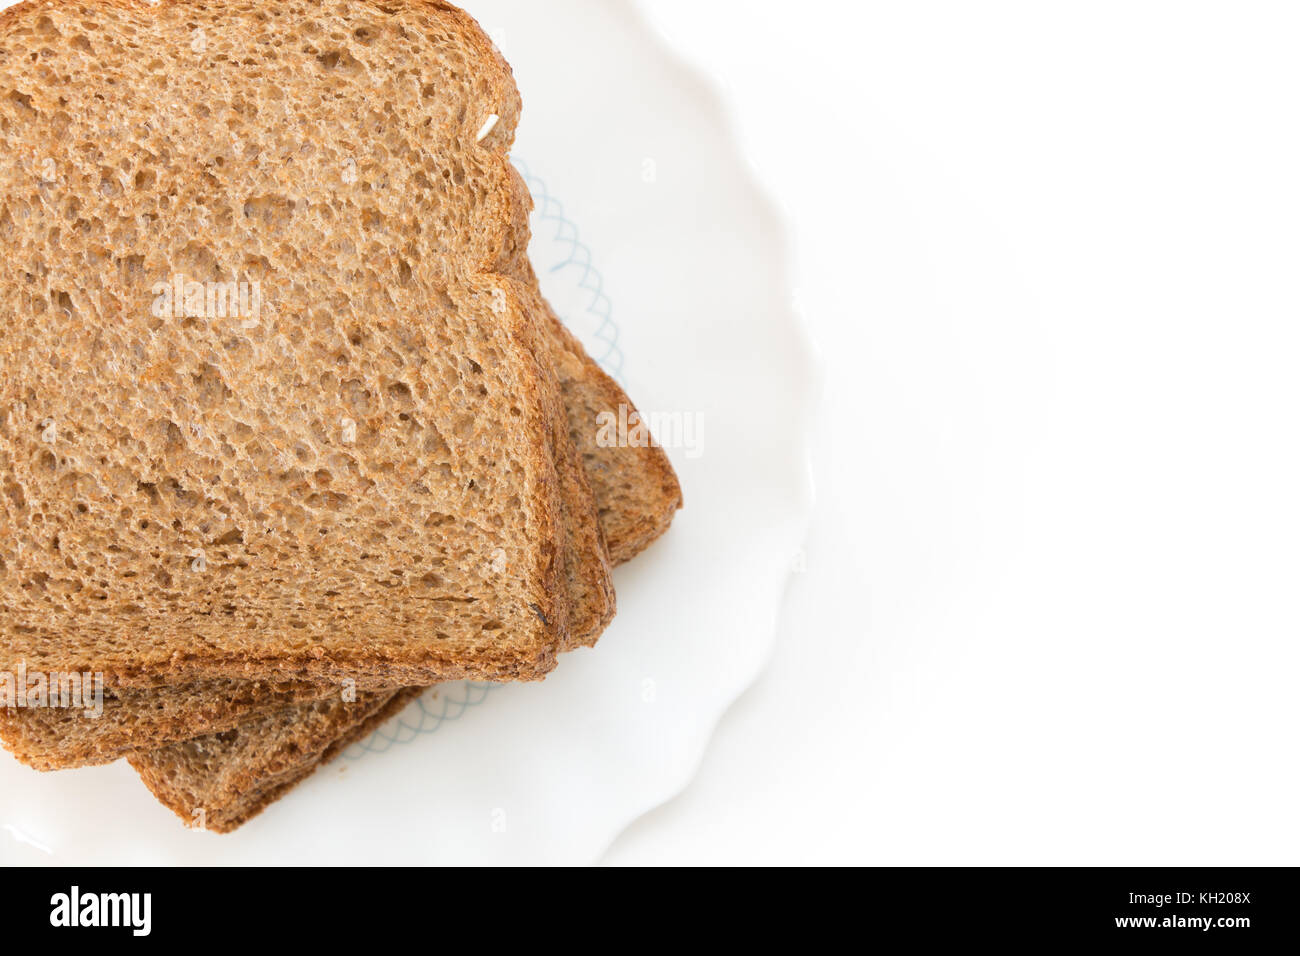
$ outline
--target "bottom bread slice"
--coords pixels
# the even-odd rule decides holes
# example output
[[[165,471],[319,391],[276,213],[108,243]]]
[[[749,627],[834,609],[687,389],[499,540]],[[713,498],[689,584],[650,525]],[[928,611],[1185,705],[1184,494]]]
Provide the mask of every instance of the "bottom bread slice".
[[[131,765],[158,800],[191,826],[225,834],[238,828],[353,743],[359,741],[400,712],[423,691],[418,687],[393,692],[361,694],[352,702],[333,700],[297,705],[228,731],[178,743],[130,758]]]

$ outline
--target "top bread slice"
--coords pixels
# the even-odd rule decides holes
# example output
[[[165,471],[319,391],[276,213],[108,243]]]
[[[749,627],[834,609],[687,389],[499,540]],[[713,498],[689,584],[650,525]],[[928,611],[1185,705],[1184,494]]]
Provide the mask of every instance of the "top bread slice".
[[[519,105],[509,70],[471,18],[443,3],[396,0],[380,4],[25,3],[0,13],[0,247],[9,268],[0,279],[0,610],[0,667],[103,672],[111,686],[147,686],[215,678],[344,679],[424,685],[446,679],[533,679],[550,671],[567,625],[555,424],[564,415],[522,284],[501,274],[516,211],[505,157]],[[236,281],[260,284],[261,314],[232,318],[177,303],[177,318],[157,301],[174,277],[208,289]]]

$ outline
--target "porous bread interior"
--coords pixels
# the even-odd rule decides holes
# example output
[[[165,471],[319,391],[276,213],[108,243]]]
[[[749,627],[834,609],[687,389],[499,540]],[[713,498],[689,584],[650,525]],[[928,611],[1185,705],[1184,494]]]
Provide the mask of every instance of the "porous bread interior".
[[[434,3],[20,5],[0,19],[0,147],[11,160],[0,172],[0,241],[9,267],[0,283],[4,338],[0,351],[0,587],[6,659],[36,669],[101,669],[115,682],[249,674],[266,661],[293,675],[390,674],[402,684],[456,677],[532,678],[551,668],[562,614],[555,545],[558,498],[547,416],[554,408],[533,355],[533,332],[508,284],[492,273],[512,211],[501,143],[473,144],[485,114],[517,112],[516,94],[472,22]],[[264,299],[259,324],[154,315],[154,288],[178,273],[195,282],[258,281]]]

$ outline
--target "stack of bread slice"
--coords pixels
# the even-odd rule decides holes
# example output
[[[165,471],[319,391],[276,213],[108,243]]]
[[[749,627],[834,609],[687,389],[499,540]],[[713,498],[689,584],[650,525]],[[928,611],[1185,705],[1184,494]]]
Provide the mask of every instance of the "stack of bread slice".
[[[185,820],[230,831],[430,686],[452,680],[541,680],[563,651],[593,645],[616,612],[610,567],[631,559],[666,530],[682,500],[669,460],[652,442],[599,443],[597,417],[633,405],[547,307],[527,257],[529,194],[507,159],[521,105],[509,67],[469,15],[433,0],[241,1],[30,0],[0,13],[0,245],[6,264],[0,292],[0,672],[54,684],[70,675],[96,674],[104,689],[101,715],[66,706],[0,706],[0,740],[21,760],[44,771],[128,759],[157,797]]]

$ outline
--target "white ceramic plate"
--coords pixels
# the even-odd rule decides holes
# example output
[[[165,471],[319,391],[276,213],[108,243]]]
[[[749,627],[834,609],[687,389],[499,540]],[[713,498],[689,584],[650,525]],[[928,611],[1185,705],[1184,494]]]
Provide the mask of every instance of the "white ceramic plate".
[[[538,200],[532,252],[545,292],[592,353],[617,375],[642,409],[683,427],[669,451],[685,488],[686,507],[665,539],[616,575],[620,614],[597,649],[568,655],[544,684],[491,689],[456,684],[430,696],[232,836],[189,831],[152,799],[126,765],[42,775],[0,756],[0,861],[7,863],[584,863],[594,861],[626,824],[676,794],[691,778],[719,716],[758,675],[770,652],[776,613],[805,528],[810,500],[803,436],[815,389],[807,349],[785,289],[783,236],[730,139],[710,91],[668,55],[626,2],[464,0],[514,65],[526,106],[515,155]]]

